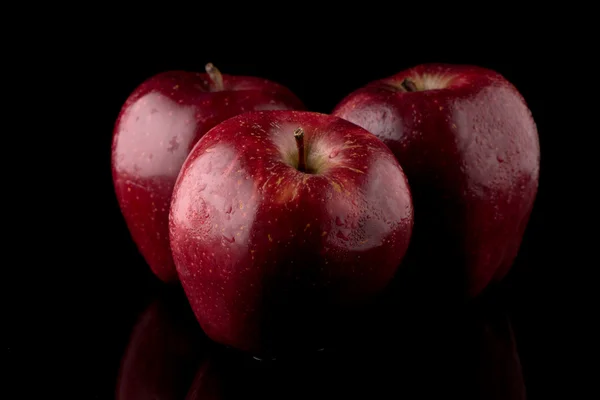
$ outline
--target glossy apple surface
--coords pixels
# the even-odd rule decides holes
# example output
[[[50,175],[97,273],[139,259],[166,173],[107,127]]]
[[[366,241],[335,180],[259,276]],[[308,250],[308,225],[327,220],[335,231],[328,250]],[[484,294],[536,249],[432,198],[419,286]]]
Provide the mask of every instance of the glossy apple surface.
[[[184,164],[174,190],[170,216],[170,236],[174,259],[182,285],[204,331],[215,341],[256,354],[273,354],[280,350],[310,348],[320,342],[339,316],[381,291],[392,278],[407,249],[413,222],[411,195],[402,169],[390,151],[379,139],[356,125],[335,117],[311,112],[266,111],[244,114],[223,122],[208,132],[197,144]],[[305,170],[300,172],[299,145],[303,143]],[[304,135],[295,137],[300,127]]]
[[[153,272],[163,281],[177,280],[168,240],[168,215],[172,189],[182,164],[194,144],[211,128],[226,119],[247,111],[260,110],[303,109],[303,105],[287,88],[268,80],[252,77],[222,75],[212,67],[207,66],[211,74],[180,71],[165,72],[152,77],[140,85],[127,99],[121,110],[114,129],[112,151],[112,172],[117,199],[133,239]]]
[[[399,73],[388,78],[373,82],[347,96],[333,111],[333,115],[346,119],[372,132],[388,146],[400,162],[410,183],[415,209],[415,231],[407,259],[418,263],[424,284],[439,288],[453,286],[469,296],[476,296],[491,282],[501,280],[508,271],[518,251],[537,194],[540,153],[536,126],[526,103],[515,87],[499,74],[490,70],[473,66],[426,64]]]

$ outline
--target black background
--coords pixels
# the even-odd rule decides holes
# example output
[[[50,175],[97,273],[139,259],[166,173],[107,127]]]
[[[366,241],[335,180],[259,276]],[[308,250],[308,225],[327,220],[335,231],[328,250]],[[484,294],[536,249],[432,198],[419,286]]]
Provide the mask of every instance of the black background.
[[[582,156],[566,137],[566,127],[559,120],[571,100],[558,96],[556,78],[572,60],[565,54],[557,56],[552,44],[561,36],[547,27],[546,34],[517,32],[497,34],[495,28],[478,27],[477,32],[437,33],[395,29],[367,30],[355,24],[313,37],[262,24],[238,27],[218,23],[213,27],[199,26],[197,32],[165,37],[156,25],[121,30],[109,37],[101,29],[74,42],[71,33],[61,53],[52,89],[44,94],[45,105],[56,106],[51,122],[60,128],[59,140],[40,141],[39,145],[50,161],[40,165],[47,177],[38,179],[47,186],[35,192],[48,201],[31,200],[37,213],[45,206],[49,222],[39,223],[38,235],[45,236],[43,247],[19,252],[21,258],[43,257],[26,270],[20,269],[8,277],[9,319],[6,357],[10,366],[8,380],[21,395],[36,386],[44,392],[84,398],[112,398],[120,360],[138,315],[165,287],[150,272],[129,236],[113,192],[110,171],[110,150],[112,130],[118,111],[129,94],[144,80],[161,71],[179,69],[202,71],[205,63],[212,62],[224,73],[265,77],[285,85],[300,97],[310,110],[328,113],[345,95],[368,82],[424,62],[472,63],[498,71],[517,87],[528,103],[538,126],[542,154],[539,195],[515,266],[505,283],[503,301],[511,315],[530,399],[544,399],[549,392],[575,398],[585,374],[571,355],[587,353],[579,347],[579,318],[588,316],[575,298],[583,290],[573,278],[582,265],[577,255],[578,233],[585,222],[574,220],[573,213],[584,204],[573,200],[587,178],[572,172]]]

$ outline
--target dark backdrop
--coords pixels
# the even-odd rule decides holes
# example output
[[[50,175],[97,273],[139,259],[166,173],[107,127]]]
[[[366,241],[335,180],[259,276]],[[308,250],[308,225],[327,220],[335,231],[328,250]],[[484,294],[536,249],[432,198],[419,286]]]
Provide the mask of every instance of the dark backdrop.
[[[213,62],[223,73],[261,76],[285,85],[300,97],[310,110],[328,113],[343,96],[366,83],[423,62],[440,62],[474,64],[497,70],[516,86],[528,102],[539,130],[542,157],[539,193],[516,264],[505,283],[506,306],[511,316],[530,399],[544,399],[547,393],[571,393],[576,387],[570,379],[578,374],[565,361],[576,345],[567,334],[577,330],[573,322],[581,310],[567,305],[575,289],[565,270],[575,271],[577,261],[566,253],[579,227],[570,218],[572,208],[577,207],[566,187],[577,186],[567,166],[578,161],[577,152],[573,152],[558,121],[557,89],[570,83],[556,78],[568,60],[552,51],[550,35],[506,36],[488,42],[493,30],[480,30],[477,35],[437,36],[438,40],[402,40],[416,35],[388,30],[381,36],[333,32],[326,37],[283,37],[278,44],[264,27],[259,32],[246,28],[235,31],[234,38],[199,28],[198,40],[165,39],[158,31],[120,31],[116,38],[84,36],[81,43],[72,42],[63,50],[66,62],[59,65],[56,86],[46,94],[45,103],[56,107],[58,145],[46,166],[54,178],[43,180],[51,221],[42,228],[50,249],[43,251],[43,260],[27,271],[19,270],[10,282],[27,283],[27,291],[22,284],[9,284],[8,295],[14,303],[10,309],[7,354],[12,367],[9,380],[22,390],[40,375],[48,379],[47,394],[59,387],[60,393],[79,393],[81,398],[112,398],[120,360],[137,317],[164,288],[151,274],[130,238],[113,192],[110,170],[110,151],[112,128],[121,105],[138,84],[158,72],[174,69],[201,71],[206,62]]]

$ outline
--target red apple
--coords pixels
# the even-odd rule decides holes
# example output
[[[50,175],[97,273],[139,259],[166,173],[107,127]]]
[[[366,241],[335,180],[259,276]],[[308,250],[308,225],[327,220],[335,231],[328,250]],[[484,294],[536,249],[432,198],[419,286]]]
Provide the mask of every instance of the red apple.
[[[183,165],[173,193],[170,215],[170,238],[174,259],[181,282],[198,320],[207,335],[216,341],[254,354],[274,354],[280,350],[310,348],[322,341],[338,317],[360,305],[382,290],[391,279],[406,251],[412,228],[412,202],[407,182],[400,166],[388,148],[377,138],[363,129],[342,119],[318,113],[283,111],[264,111],[244,114],[225,121],[208,132],[197,144]]]
[[[209,63],[206,74],[181,71],[172,71],[159,74],[142,83],[129,97],[121,109],[114,130],[112,150],[112,170],[114,184],[118,201],[130,232],[140,251],[154,273],[163,281],[171,281],[177,278],[168,242],[168,213],[173,186],[181,166],[192,147],[208,130],[224,120],[247,111],[303,109],[302,103],[286,88],[276,83],[254,77],[222,75]]]
[[[347,96],[332,113],[370,131],[388,146],[402,165],[410,183],[415,209],[415,230],[407,259],[418,261],[425,281],[439,287],[450,286],[449,282],[458,282],[461,294],[478,295],[490,282],[502,279],[508,271],[518,251],[537,194],[540,153],[536,125],[524,100],[515,87],[496,72],[475,66],[424,64],[371,83]]]

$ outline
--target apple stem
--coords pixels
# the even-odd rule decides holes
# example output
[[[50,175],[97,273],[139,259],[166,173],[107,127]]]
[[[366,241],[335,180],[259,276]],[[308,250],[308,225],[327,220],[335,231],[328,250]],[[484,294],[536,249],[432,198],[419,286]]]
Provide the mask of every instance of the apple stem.
[[[306,172],[305,154],[304,149],[304,133],[303,129],[299,127],[294,132],[294,138],[295,138],[298,151],[298,155],[299,159],[297,169],[302,172]]]
[[[221,72],[211,63],[207,63],[205,67],[205,70],[217,91],[221,91],[224,90],[223,80]]]
[[[415,83],[407,78],[406,78],[402,81],[401,86],[408,92],[413,92],[418,91],[417,87],[416,87]]]

